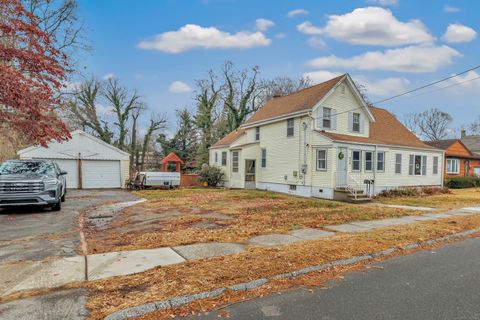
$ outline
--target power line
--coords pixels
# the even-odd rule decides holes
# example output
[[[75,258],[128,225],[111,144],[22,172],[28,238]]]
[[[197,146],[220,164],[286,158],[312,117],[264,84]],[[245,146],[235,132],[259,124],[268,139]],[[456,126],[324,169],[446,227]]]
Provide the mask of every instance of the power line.
[[[419,87],[400,94],[398,94],[389,98],[378,101],[373,103],[373,104],[377,104],[392,100],[393,99],[406,95],[410,93],[415,92],[434,85],[448,80],[461,75],[480,68],[480,65],[474,67],[459,73],[453,75],[442,79]]]
[[[416,88],[400,94],[398,94],[389,98],[385,99],[372,103],[373,105],[388,101],[420,90],[434,85],[451,79],[480,68],[480,65],[478,65],[469,69],[453,75]],[[416,95],[417,96],[445,89],[459,85],[476,80],[480,79],[480,76],[475,78],[459,82],[437,89],[426,92],[422,94]],[[358,110],[364,108],[361,106],[356,108],[336,113],[335,112],[335,116],[341,114],[347,113],[353,111]],[[322,117],[318,117],[318,119],[323,119],[323,115]]]

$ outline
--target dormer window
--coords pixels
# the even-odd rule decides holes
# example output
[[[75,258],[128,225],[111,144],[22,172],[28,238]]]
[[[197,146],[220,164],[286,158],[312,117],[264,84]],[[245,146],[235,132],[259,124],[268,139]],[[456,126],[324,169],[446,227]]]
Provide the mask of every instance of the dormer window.
[[[331,117],[332,109],[330,108],[323,108],[323,120],[322,122],[323,128],[331,128]]]
[[[353,132],[360,132],[360,113],[353,113],[353,118],[352,116],[353,121],[352,128]]]
[[[255,130],[255,141],[259,141],[260,139],[260,127],[256,127]]]

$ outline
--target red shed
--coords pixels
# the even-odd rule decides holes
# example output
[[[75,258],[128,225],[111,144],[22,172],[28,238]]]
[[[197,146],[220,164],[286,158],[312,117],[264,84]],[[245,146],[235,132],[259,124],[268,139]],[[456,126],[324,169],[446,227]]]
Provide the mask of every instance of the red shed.
[[[175,172],[180,172],[180,165],[182,165],[185,163],[173,152],[171,152],[171,153],[161,160],[162,170],[164,172],[170,171],[169,168],[169,167],[171,164],[175,164]]]

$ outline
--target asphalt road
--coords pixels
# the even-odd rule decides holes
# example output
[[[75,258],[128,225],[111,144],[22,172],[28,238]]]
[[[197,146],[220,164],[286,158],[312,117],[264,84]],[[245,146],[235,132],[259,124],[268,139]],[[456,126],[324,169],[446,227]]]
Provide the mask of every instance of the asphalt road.
[[[422,251],[410,255],[393,258],[377,264],[366,272],[347,273],[344,280],[331,283],[333,287],[329,289],[314,288],[313,292],[303,289],[276,294],[230,306],[224,310],[230,313],[229,319],[254,320],[260,319],[331,320],[373,320],[377,319],[420,320],[457,320],[480,319],[480,239],[476,238],[444,246],[434,251]],[[194,316],[187,319],[219,319],[219,311],[203,316]]]

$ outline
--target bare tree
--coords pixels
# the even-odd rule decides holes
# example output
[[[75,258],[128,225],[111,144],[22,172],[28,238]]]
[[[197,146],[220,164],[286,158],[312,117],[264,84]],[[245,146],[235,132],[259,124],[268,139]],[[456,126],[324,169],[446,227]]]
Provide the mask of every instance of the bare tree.
[[[257,78],[259,71],[259,66],[254,66],[251,71],[244,69],[239,71],[233,70],[233,63],[227,60],[222,68],[222,72],[225,83],[225,91],[223,97],[223,101],[227,118],[228,130],[232,131],[236,129],[246,120],[249,115],[258,110],[260,106],[257,98],[259,94],[258,87]]]
[[[133,111],[140,106],[139,100],[139,96],[134,92],[129,91],[128,89],[120,85],[119,81],[114,78],[109,78],[106,82],[103,92],[103,94],[107,100],[112,106],[117,119],[114,124],[118,127],[118,140],[115,142],[119,149],[126,150],[125,140],[127,136],[128,130],[127,123]]]
[[[415,116],[418,127],[418,131],[420,136],[424,139],[432,141],[445,139],[448,136],[450,129],[449,127],[453,119],[451,115],[436,108],[433,108],[426,111],[419,113]]]
[[[417,135],[419,135],[419,127],[418,125],[419,121],[418,117],[419,119],[418,113],[409,113],[404,115],[402,121],[403,125],[407,128],[413,133]]]
[[[107,121],[101,119],[97,109],[98,107],[102,85],[98,80],[93,78],[82,83],[73,93],[70,99],[66,102],[67,110],[70,114],[68,117],[73,123],[74,127],[78,126],[85,130],[89,129],[102,140],[108,143],[112,143],[113,131],[110,129]]]
[[[152,114],[149,125],[143,139],[143,143],[141,157],[141,170],[143,170],[145,165],[145,157],[148,151],[148,147],[152,136],[155,132],[166,128],[166,124],[167,122],[165,116],[153,115]]]
[[[76,0],[22,0],[23,4],[28,11],[36,15],[39,19],[39,25],[42,30],[56,39],[55,47],[67,53],[70,60],[77,50],[88,50],[89,46],[86,44],[86,40],[84,36],[84,26],[78,15],[78,4]]]
[[[138,131],[137,127],[139,119],[139,118],[145,109],[146,111],[146,106],[143,104],[139,103],[138,107],[133,110],[132,115],[132,127],[131,131],[130,154],[130,163],[131,169],[135,168],[136,169],[140,168],[139,167],[139,149],[137,144],[138,142]]]
[[[296,79],[284,76],[282,77],[277,77],[270,79],[265,79],[261,81],[259,85],[259,89],[261,93],[258,98],[258,103],[261,107],[270,99],[275,96],[284,96],[305,88],[310,87],[312,84],[311,80],[307,77],[303,77]]]
[[[467,130],[468,133],[472,135],[480,135],[480,115],[475,121],[468,125]]]

